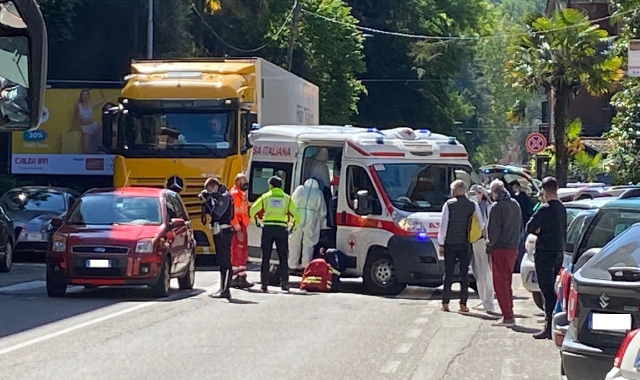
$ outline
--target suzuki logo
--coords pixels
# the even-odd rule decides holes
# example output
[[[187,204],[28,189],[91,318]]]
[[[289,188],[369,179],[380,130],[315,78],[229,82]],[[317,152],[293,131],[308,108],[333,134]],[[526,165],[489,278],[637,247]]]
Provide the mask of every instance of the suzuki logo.
[[[170,177],[167,181],[166,188],[175,192],[178,193],[182,191],[184,187],[184,183],[183,179],[175,175]]]
[[[101,253],[107,252],[106,251],[106,249],[101,247],[96,247],[95,249],[94,247],[94,252]]]
[[[604,309],[608,307],[609,305],[610,298],[604,293],[599,297],[599,305]]]

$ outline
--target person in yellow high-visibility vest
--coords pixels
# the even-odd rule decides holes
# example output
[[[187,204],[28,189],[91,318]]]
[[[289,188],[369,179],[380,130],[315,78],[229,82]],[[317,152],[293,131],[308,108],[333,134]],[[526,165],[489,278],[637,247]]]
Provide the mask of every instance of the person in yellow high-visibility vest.
[[[295,229],[299,220],[299,214],[296,206],[289,196],[282,189],[282,179],[276,176],[269,178],[269,190],[254,202],[250,210],[250,217],[255,220],[257,225],[263,225],[262,230],[261,247],[262,251],[261,280],[261,289],[264,293],[268,291],[268,278],[273,244],[275,243],[279,261],[279,274],[282,290],[289,291],[288,276],[288,238],[289,232]]]

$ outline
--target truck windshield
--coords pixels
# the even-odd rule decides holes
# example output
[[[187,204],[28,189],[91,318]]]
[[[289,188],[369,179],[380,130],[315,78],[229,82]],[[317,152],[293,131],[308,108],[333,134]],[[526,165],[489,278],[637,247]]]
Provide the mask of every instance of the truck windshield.
[[[441,212],[443,206],[450,197],[450,184],[457,179],[464,180],[468,187],[471,185],[472,171],[471,166],[458,165],[414,163],[403,163],[399,164],[379,164],[374,166],[383,188],[394,207],[407,212]]]
[[[119,120],[117,148],[127,156],[141,156],[145,157],[156,155],[162,157],[211,157],[224,158],[235,153],[237,149],[237,143],[236,112],[230,111],[211,113],[178,113],[138,112],[134,110],[122,115]]]

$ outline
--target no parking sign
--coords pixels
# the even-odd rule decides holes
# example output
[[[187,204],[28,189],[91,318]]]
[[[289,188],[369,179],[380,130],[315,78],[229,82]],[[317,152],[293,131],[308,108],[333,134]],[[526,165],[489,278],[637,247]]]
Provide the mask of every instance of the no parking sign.
[[[542,134],[538,133],[532,133],[527,136],[525,143],[526,148],[529,153],[534,154],[540,153],[547,147],[547,143],[546,139]]]

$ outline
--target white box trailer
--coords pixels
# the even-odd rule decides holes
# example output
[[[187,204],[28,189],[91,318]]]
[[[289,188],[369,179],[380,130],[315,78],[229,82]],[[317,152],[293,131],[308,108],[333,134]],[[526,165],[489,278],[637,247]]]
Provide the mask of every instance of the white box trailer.
[[[319,125],[319,88],[315,85],[276,65],[261,58],[255,58],[256,74],[257,102],[257,123],[262,126],[290,124],[297,125]]]

